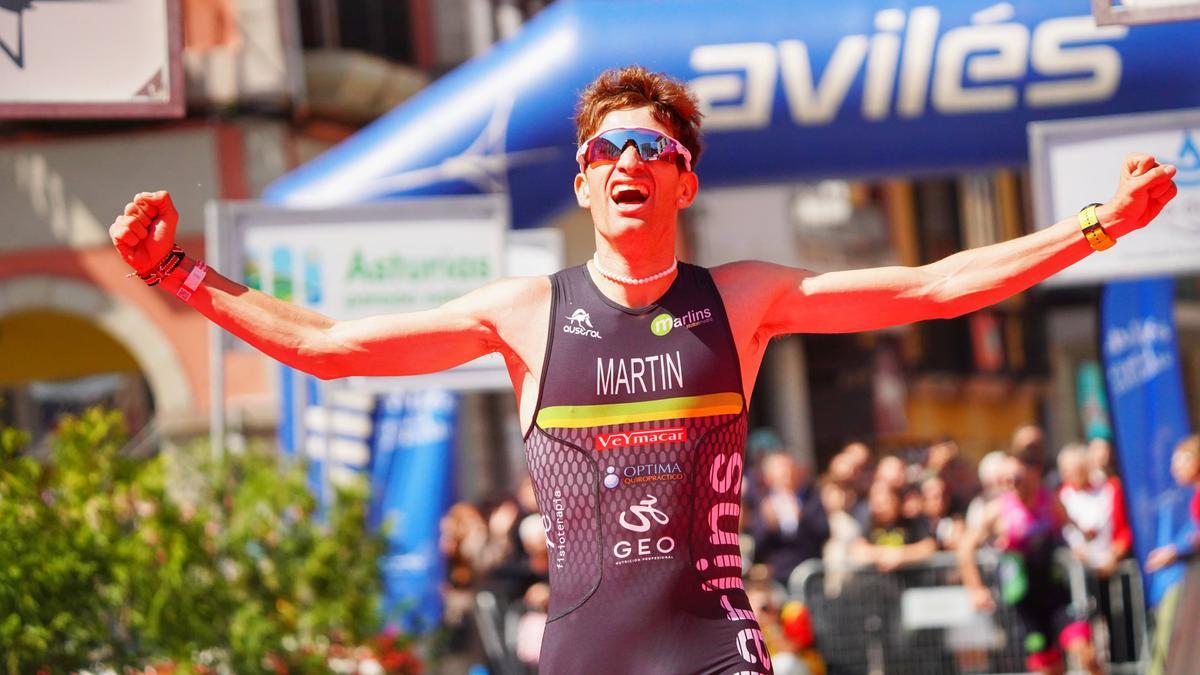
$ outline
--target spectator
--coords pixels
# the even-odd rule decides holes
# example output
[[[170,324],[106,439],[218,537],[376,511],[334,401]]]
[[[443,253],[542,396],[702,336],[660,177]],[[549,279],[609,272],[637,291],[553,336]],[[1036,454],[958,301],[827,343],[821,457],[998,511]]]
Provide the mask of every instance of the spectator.
[[[874,479],[875,484],[882,483],[898,494],[907,486],[907,467],[903,460],[895,456],[886,456],[880,460],[876,469]]]
[[[1111,576],[1117,564],[1128,553],[1128,548],[1117,543],[1114,536],[1114,495],[1112,487],[1106,482],[1092,483],[1086,448],[1078,443],[1061,448],[1057,459],[1058,469],[1062,482],[1058,494],[1068,520],[1063,530],[1064,537],[1073,554],[1090,571],[1102,579]]]
[[[1137,661],[1136,645],[1139,637],[1135,634],[1133,623],[1126,618],[1127,613],[1120,608],[1133,606],[1132,589],[1120,584],[1115,589],[1111,583],[1100,583],[1112,574],[1121,560],[1127,556],[1132,548],[1132,532],[1129,525],[1121,480],[1113,474],[1111,443],[1105,439],[1095,438],[1088,443],[1086,453],[1089,482],[1092,488],[1108,495],[1111,506],[1111,516],[1107,524],[1111,529],[1111,567],[1103,565],[1094,568],[1088,578],[1089,592],[1095,599],[1097,611],[1109,628],[1109,653],[1114,661],[1127,662]],[[1114,591],[1119,594],[1116,604],[1112,595]]]
[[[903,518],[910,520],[922,517],[924,509],[924,499],[920,489],[912,484],[906,484],[904,488],[900,491],[901,499],[901,511]],[[927,523],[932,527],[932,522]]]
[[[948,500],[947,509],[954,514],[963,514],[971,500],[979,494],[981,488],[970,463],[963,456],[957,443],[949,438],[930,446],[922,478],[937,476],[943,479]]]
[[[474,505],[464,502],[453,504],[441,521],[439,547],[446,560],[446,579],[441,587],[444,606],[443,623],[446,629],[447,647],[457,654],[479,651],[469,619],[473,610],[481,565],[481,556],[487,542],[487,525],[482,515]]]
[[[514,498],[501,503],[493,512],[489,520],[489,544],[487,557],[491,571],[487,578],[489,588],[494,592],[501,607],[506,610],[514,603],[518,603],[532,584],[548,579],[548,561],[546,536],[541,517],[529,503],[534,501],[531,483],[526,479],[519,488]]]
[[[827,477],[821,484],[820,490],[821,502],[826,512],[830,531],[830,536],[822,551],[822,558],[826,566],[825,583],[825,593],[829,598],[840,595],[842,586],[849,574],[850,548],[862,535],[861,525],[847,510],[850,500],[850,489]]]
[[[522,605],[517,623],[516,652],[522,663],[536,668],[539,660],[541,643],[548,617],[549,590],[548,579],[549,562],[548,551],[548,542],[541,517],[535,513],[522,519],[518,527],[519,537],[529,559],[530,584],[522,596]]]
[[[1175,448],[1172,458],[1171,474],[1180,485],[1192,485],[1200,487],[1200,435],[1193,435],[1188,437]],[[1193,530],[1175,543],[1152,550],[1147,558],[1146,567],[1148,571],[1153,572],[1172,564],[1179,560],[1190,558],[1200,547],[1200,532]],[[1195,524],[1200,525],[1200,488],[1193,494],[1190,510]]]
[[[851,554],[857,562],[873,565],[882,572],[890,572],[906,565],[924,561],[935,553],[937,545],[924,518],[907,519],[902,516],[900,497],[890,484],[880,481],[873,485],[868,496],[869,518],[863,527],[863,533],[851,548]]]
[[[1113,545],[1123,551],[1121,558],[1132,550],[1132,531],[1130,527],[1122,482],[1115,472],[1112,457],[1112,445],[1107,439],[1095,438],[1088,443],[1087,452],[1091,482],[1106,484],[1112,492],[1112,511]]]
[[[975,558],[975,550],[985,539],[994,536],[997,548],[1005,554],[1007,573],[1002,576],[1000,594],[1005,603],[1013,606],[1025,629],[1028,658],[1026,666],[1029,671],[1059,675],[1063,672],[1063,659],[1058,644],[1065,646],[1091,674],[1100,672],[1091,641],[1090,626],[1079,608],[1071,606],[1070,592],[1055,569],[1054,553],[1060,543],[1064,515],[1058,501],[1051,496],[1042,481],[1044,453],[1036,443],[1017,442],[1023,432],[1035,437],[1024,428],[1014,436],[1013,454],[1009,461],[1014,487],[990,502],[979,527],[964,534],[959,549],[960,570],[974,605],[981,610],[995,609],[995,603],[990,590],[984,585]]]
[[[808,480],[795,458],[783,451],[765,455],[762,462],[764,492],[751,528],[755,544],[755,561],[770,566],[772,578],[786,586],[788,578],[794,568],[806,560],[819,557],[830,532],[826,514],[815,486]]]
[[[994,499],[1007,488],[1011,488],[1010,481],[1006,480],[1007,466],[1007,455],[1001,451],[994,451],[985,455],[979,463],[978,473],[981,491],[969,504],[966,515],[966,529],[977,529],[982,521],[987,503]]]
[[[871,465],[873,458],[873,454],[870,448],[864,443],[856,441],[848,444],[843,448],[841,454],[845,455],[854,493],[854,499],[864,498],[869,490],[872,479]]]
[[[951,511],[950,495],[942,478],[933,476],[922,482],[920,490],[923,500],[922,514],[929,524],[937,544],[939,550],[955,550],[963,529],[963,520]]]

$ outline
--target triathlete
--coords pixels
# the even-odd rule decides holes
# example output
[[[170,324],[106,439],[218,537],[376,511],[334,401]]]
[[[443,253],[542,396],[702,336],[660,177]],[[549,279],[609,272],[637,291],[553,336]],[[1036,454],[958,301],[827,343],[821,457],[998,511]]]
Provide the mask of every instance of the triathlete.
[[[1074,216],[1022,238],[962,252],[924,266],[818,273],[750,260],[704,269],[676,261],[678,212],[694,203],[700,187],[695,170],[701,155],[699,105],[683,83],[635,66],[604,72],[582,92],[577,114],[578,168],[573,187],[579,206],[589,211],[595,228],[595,254],[587,263],[548,277],[502,279],[429,311],[340,321],[248,289],[173,248],[178,215],[167,192],[139,193],[110,227],[111,240],[141,278],[181,297],[199,312],[280,362],[323,378],[417,374],[446,369],[495,351],[505,358],[526,435],[528,460],[552,547],[551,598],[541,664],[548,673],[770,673],[768,652],[742,587],[737,540],[747,407],[767,343],[782,334],[852,332],[965,314],[1020,292],[1149,222],[1175,194],[1174,169],[1144,155],[1127,158],[1115,195],[1105,204],[1085,209],[1086,232]],[[727,226],[753,229],[750,219]]]

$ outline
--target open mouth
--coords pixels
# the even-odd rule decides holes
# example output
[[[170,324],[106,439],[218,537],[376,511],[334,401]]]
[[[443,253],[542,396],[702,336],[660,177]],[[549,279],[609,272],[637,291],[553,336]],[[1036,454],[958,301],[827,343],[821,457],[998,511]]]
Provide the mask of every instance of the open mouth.
[[[637,185],[624,184],[616,186],[613,190],[611,197],[613,201],[619,205],[631,204],[629,205],[643,204],[648,200],[649,192],[647,188]]]

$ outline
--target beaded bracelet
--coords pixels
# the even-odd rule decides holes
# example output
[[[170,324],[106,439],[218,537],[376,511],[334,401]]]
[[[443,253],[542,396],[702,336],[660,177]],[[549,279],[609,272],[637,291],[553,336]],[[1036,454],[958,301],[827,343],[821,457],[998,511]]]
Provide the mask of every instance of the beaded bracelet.
[[[144,281],[148,286],[156,286],[179,266],[185,257],[185,252],[176,244],[167,255],[153,268],[145,273],[138,274],[138,277]]]

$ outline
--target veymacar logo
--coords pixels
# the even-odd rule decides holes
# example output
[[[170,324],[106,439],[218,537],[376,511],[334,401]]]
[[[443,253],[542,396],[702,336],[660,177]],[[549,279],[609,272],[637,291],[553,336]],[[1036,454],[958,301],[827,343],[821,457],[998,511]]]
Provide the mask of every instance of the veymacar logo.
[[[576,308],[572,314],[566,317],[568,323],[562,326],[563,332],[573,334],[581,335],[597,339],[602,339],[598,331],[595,330],[590,320],[590,315],[582,308]]]
[[[684,426],[650,430],[619,432],[615,432],[607,434],[598,434],[595,438],[595,448],[601,450],[660,443],[667,443],[684,442],[688,440],[687,430]]]

